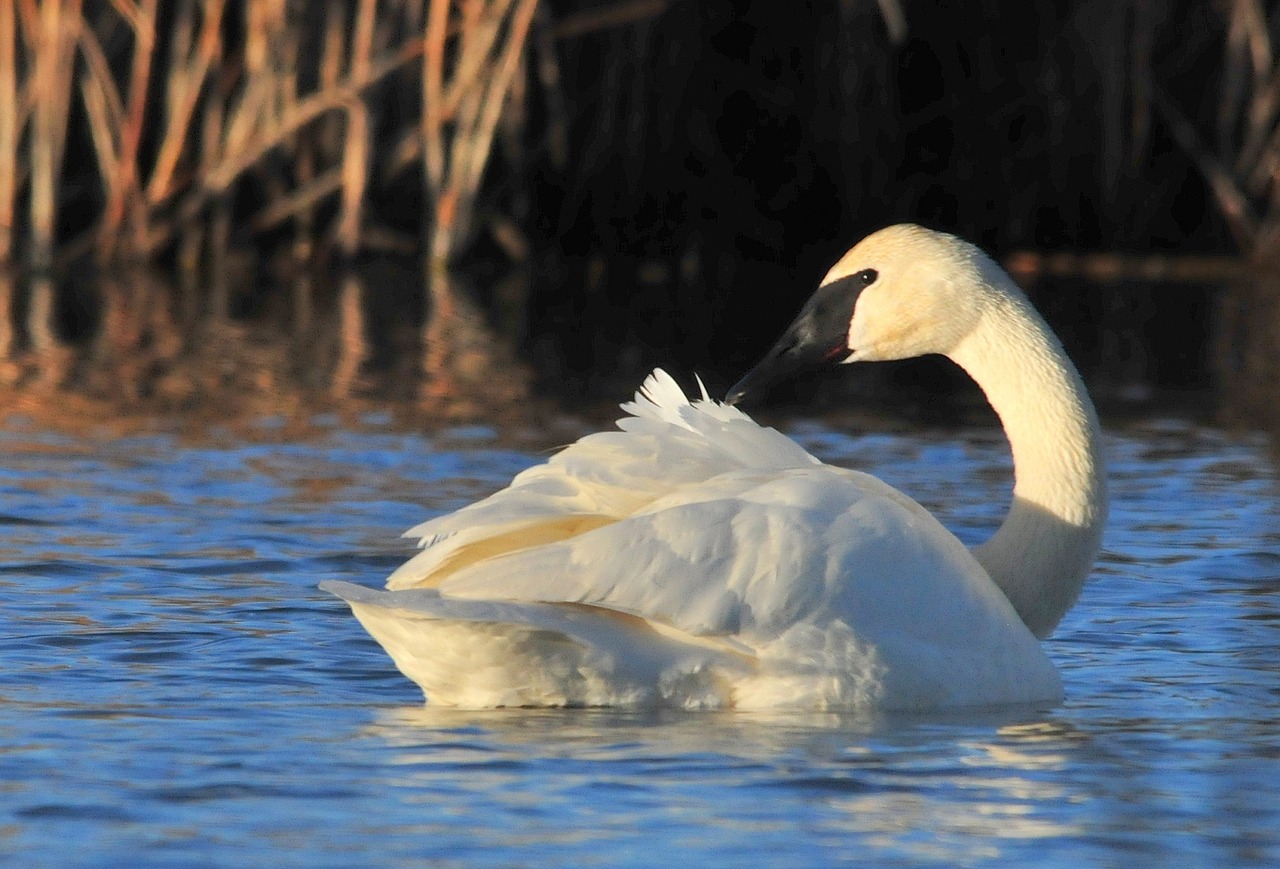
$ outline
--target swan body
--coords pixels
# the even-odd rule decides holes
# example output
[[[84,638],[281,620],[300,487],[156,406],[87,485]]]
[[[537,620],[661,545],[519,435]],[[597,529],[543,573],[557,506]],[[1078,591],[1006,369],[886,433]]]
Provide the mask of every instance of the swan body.
[[[409,530],[424,548],[389,577],[386,590],[326,581],[431,703],[471,707],[567,705],[670,706],[682,708],[923,709],[1061,700],[1062,683],[1039,643],[1073,603],[1097,553],[1106,507],[1096,417],[1073,367],[1055,339],[1012,281],[977,249],[950,236],[901,225],[872,234],[841,259],[777,345],[730,394],[731,402],[780,373],[799,366],[946,353],[982,384],[1010,434],[1017,479],[1010,515],[993,538],[971,552],[917,502],[867,474],[822,463],[786,437],[705,394],[693,401],[660,369],[648,378],[615,431],[589,435],[482,501]]]

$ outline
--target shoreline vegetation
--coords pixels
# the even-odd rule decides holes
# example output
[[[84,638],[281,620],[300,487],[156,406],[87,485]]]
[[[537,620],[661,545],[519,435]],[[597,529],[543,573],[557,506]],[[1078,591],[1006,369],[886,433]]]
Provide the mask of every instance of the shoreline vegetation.
[[[586,401],[625,394],[653,364],[728,379],[762,349],[840,249],[878,225],[909,220],[966,235],[998,255],[1050,318],[1095,389],[1112,396],[1204,395],[1225,422],[1280,429],[1280,66],[1280,19],[1255,0],[1060,5],[1055,3],[924,4],[901,0],[809,4],[798,10],[685,0],[16,0],[0,9],[0,388],[10,409],[81,396],[139,409],[266,408],[370,398],[449,418],[523,407],[539,397]],[[888,368],[870,377],[882,392],[915,391],[926,403],[958,382],[935,368]]]

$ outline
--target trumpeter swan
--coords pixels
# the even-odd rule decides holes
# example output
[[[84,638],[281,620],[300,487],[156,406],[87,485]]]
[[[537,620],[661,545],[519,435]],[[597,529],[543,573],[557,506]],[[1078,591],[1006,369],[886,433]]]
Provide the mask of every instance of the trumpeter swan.
[[[1097,554],[1107,510],[1098,421],[1080,379],[1056,338],[1010,278],[978,248],[951,236],[904,224],[873,233],[841,257],[777,344],[721,403],[702,397],[691,402],[662,370],[649,377],[614,432],[590,434],[479,503],[412,528],[424,549],[391,575],[384,591],[336,581],[321,586],[347,600],[359,620],[433,703],[471,707],[526,705],[667,705],[686,708],[926,709],[956,706],[1059,701],[1062,683],[1039,644],[1074,603]],[[1005,427],[1014,458],[1016,486],[1008,515],[992,539],[970,551],[915,501],[869,475],[821,463],[781,433],[760,426],[731,404],[762,382],[797,366],[906,358],[926,354],[948,355],[982,387]]]

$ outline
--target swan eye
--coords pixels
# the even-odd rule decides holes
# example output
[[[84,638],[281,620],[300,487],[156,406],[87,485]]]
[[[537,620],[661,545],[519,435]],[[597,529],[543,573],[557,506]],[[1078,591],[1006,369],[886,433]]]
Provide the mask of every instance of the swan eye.
[[[855,275],[856,279],[861,283],[863,287],[869,286],[877,280],[878,276],[878,272],[874,269],[864,269]]]

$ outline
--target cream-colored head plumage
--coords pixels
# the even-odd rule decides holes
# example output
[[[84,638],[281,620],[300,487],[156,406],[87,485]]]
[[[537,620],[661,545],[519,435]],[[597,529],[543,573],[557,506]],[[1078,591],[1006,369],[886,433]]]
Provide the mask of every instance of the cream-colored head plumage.
[[[850,355],[843,362],[882,361],[948,353],[977,324],[998,268],[979,248],[959,238],[913,225],[894,225],[876,232],[859,242],[833,266],[821,283],[825,286],[872,272],[876,277],[861,290],[853,308],[847,334]]]

